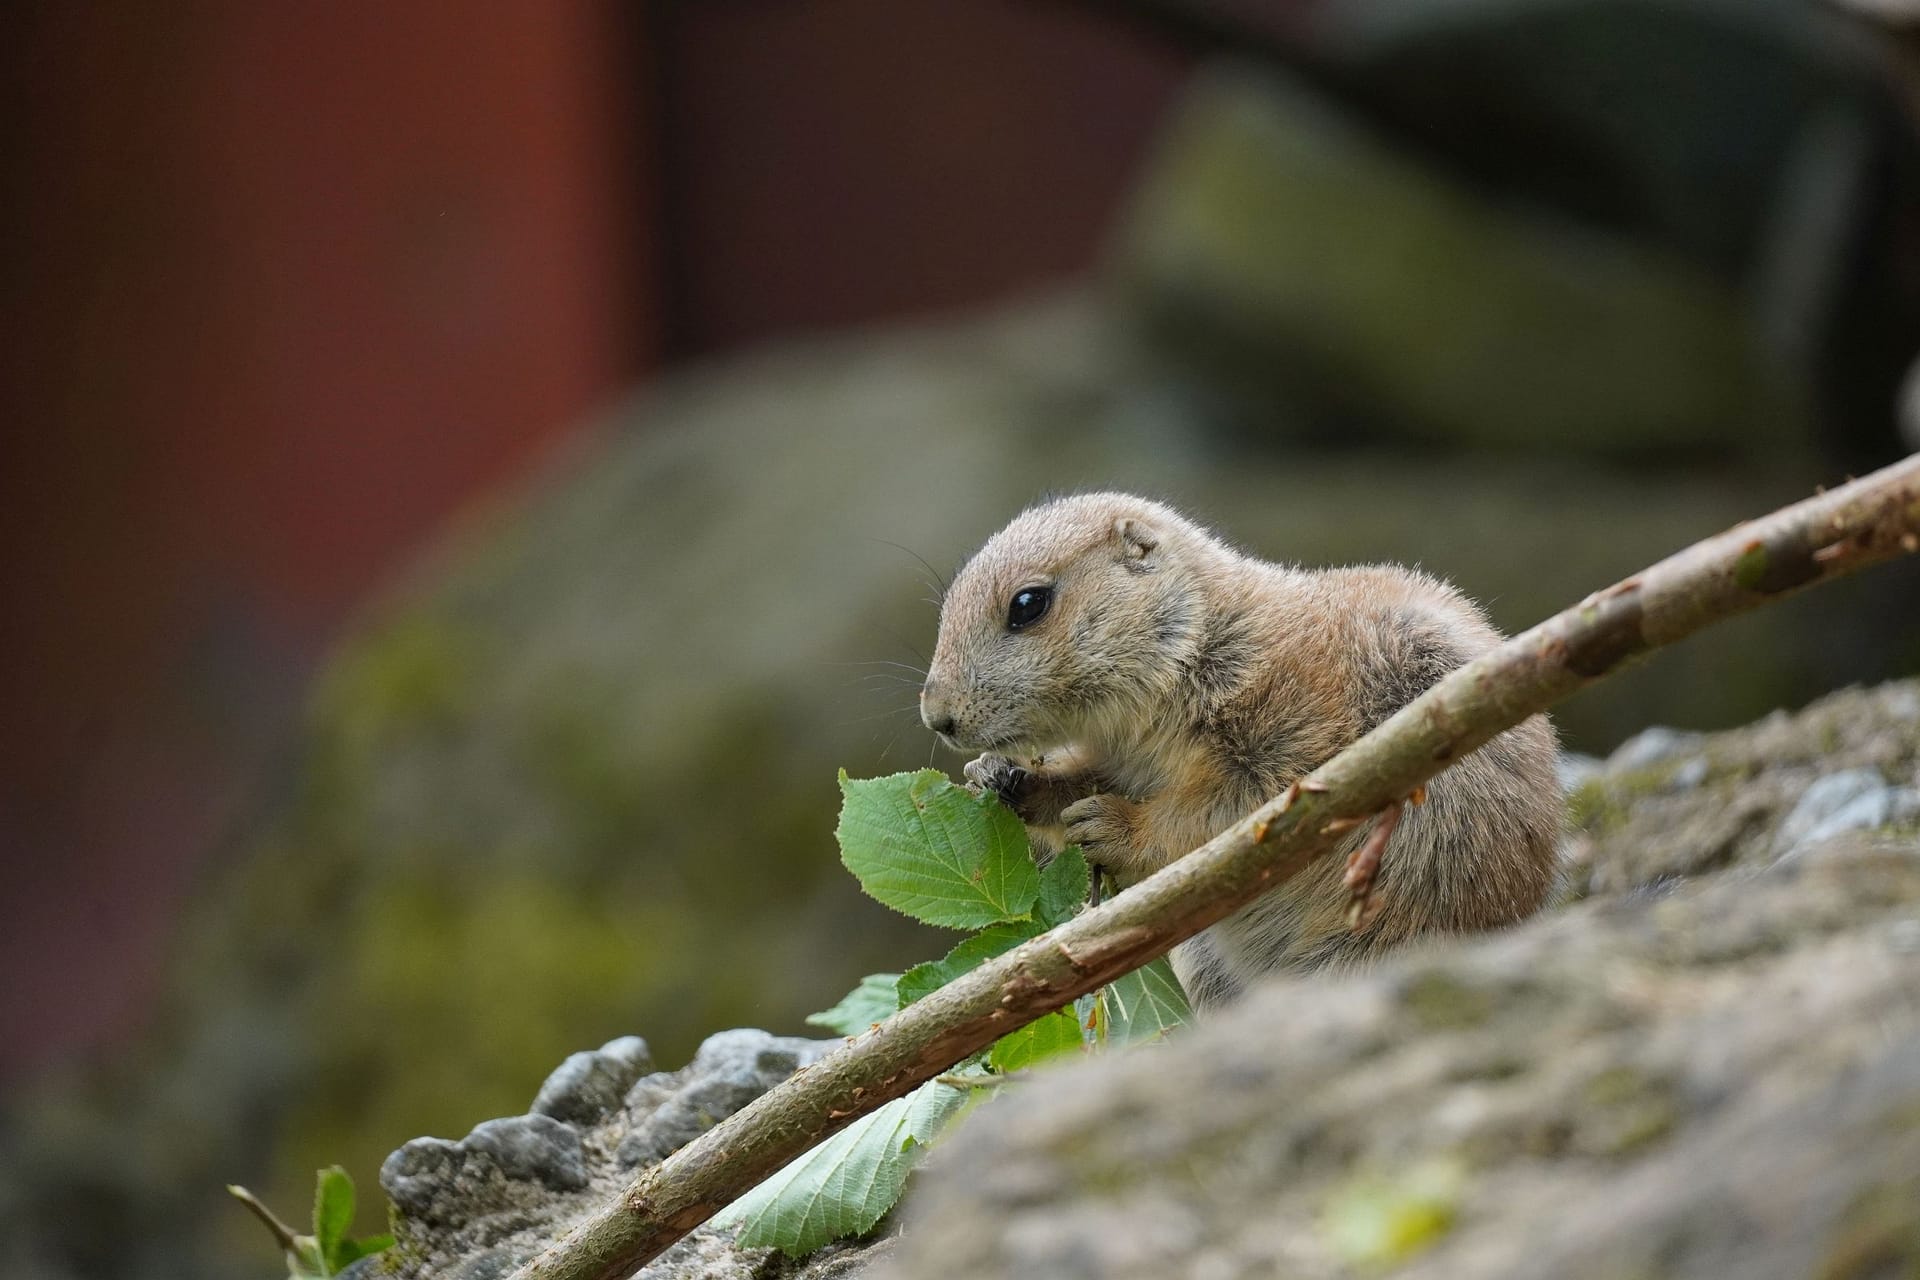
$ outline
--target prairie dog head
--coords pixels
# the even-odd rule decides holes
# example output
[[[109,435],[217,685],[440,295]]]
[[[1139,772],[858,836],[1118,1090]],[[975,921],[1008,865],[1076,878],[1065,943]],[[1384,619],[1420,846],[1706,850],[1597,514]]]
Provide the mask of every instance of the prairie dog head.
[[[920,700],[922,721],[952,747],[1031,756],[1074,743],[1123,741],[1138,734],[1199,648],[1205,608],[1197,578],[1233,559],[1233,554],[1198,527],[1163,505],[1121,494],[1101,493],[1058,499],[1025,511],[986,543],[958,574],[942,602],[939,637]]]

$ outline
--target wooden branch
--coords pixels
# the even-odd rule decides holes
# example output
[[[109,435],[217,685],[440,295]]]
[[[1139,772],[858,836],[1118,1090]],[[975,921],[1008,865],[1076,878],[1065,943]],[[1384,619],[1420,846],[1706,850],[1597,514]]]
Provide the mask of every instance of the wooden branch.
[[[792,1077],[632,1181],[627,1190],[514,1275],[516,1280],[620,1280],[813,1144],[1017,1028],[1150,961],[1294,875],[1333,844],[1339,832],[1399,802],[1457,758],[1640,654],[1794,591],[1920,549],[1920,455],[1703,541],[1553,617],[1455,672],[1301,782],[1204,846],[1107,902],[973,970]]]

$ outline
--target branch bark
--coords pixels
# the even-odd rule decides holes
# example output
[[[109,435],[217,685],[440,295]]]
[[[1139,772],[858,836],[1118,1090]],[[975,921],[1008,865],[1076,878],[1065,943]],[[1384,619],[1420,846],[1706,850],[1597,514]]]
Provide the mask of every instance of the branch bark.
[[[1455,672],[1295,786],[1210,842],[1118,897],[966,974],[801,1072],[633,1180],[623,1193],[515,1274],[514,1280],[620,1280],[813,1144],[1018,1027],[1151,960],[1296,874],[1352,825],[1398,802],[1460,756],[1645,652],[1805,587],[1920,549],[1920,455],[1702,542],[1580,602]]]

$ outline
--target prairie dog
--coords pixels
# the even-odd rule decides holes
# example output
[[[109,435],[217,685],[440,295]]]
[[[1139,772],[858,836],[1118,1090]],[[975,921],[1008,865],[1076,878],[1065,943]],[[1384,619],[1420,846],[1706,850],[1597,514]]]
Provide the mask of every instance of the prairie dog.
[[[939,637],[920,700],[922,721],[951,747],[984,753],[966,767],[970,782],[997,790],[1028,826],[1041,850],[1075,843],[1123,885],[1139,880],[1229,827],[1501,637],[1472,603],[1446,583],[1392,564],[1308,571],[1247,557],[1164,505],[1119,493],[1093,493],[1046,502],[1020,514],[963,567],[942,601]],[[1426,804],[1408,808],[1387,846],[1374,890],[1382,909],[1358,934],[1348,929],[1341,857],[1322,857],[1294,879],[1175,950],[1174,967],[1197,1007],[1221,1003],[1263,974],[1347,963],[1424,933],[1492,928],[1531,914],[1551,889],[1562,810],[1551,725],[1537,715],[1454,764],[1430,783]]]

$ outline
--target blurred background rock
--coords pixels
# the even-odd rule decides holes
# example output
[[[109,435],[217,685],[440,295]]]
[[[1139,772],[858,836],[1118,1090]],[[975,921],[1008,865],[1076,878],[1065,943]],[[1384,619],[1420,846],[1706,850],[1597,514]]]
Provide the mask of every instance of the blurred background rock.
[[[0,1272],[40,1277],[270,1274],[273,1251],[219,1188],[240,1179],[291,1211],[318,1165],[342,1161],[367,1189],[380,1156],[409,1137],[520,1110],[559,1056],[634,1031],[671,1068],[709,1031],[745,1022],[788,1032],[870,970],[897,968],[942,946],[859,897],[833,856],[834,769],[880,773],[929,760],[912,695],[935,620],[928,581],[1042,491],[1117,484],[1169,497],[1276,559],[1416,561],[1459,582],[1511,630],[1699,535],[1903,450],[1894,405],[1920,336],[1919,89],[1890,36],[1867,20],[1813,4],[1527,0],[894,4],[872,1],[468,5],[17,6],[6,20],[4,581],[0,941]],[[1707,729],[1920,666],[1920,580],[1909,567],[1723,628],[1564,708],[1566,741],[1601,751],[1649,721]]]

